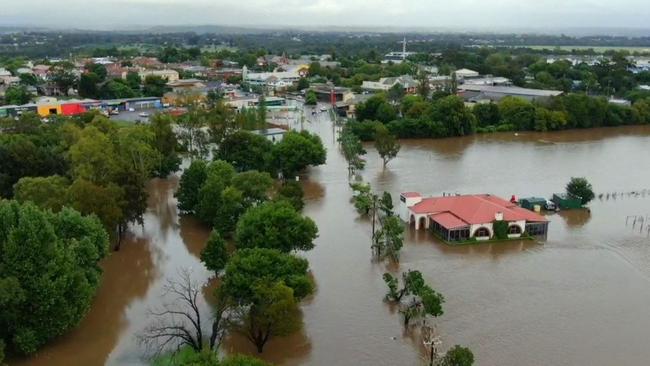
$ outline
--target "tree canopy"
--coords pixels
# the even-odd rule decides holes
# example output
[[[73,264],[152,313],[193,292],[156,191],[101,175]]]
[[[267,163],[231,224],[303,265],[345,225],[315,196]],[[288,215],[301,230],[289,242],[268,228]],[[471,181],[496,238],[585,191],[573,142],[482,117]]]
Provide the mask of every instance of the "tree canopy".
[[[304,217],[293,208],[289,203],[281,202],[268,202],[256,207],[250,208],[241,218],[237,224],[236,235],[236,241],[238,248],[270,248],[279,250],[286,253],[295,250],[311,250],[314,246],[314,241],[318,234],[318,230],[314,222],[309,217]]]
[[[78,324],[88,310],[100,280],[101,270],[97,263],[107,254],[108,236],[100,222],[94,217],[84,217],[74,210],[65,208],[57,214],[39,209],[31,203],[21,204],[14,201],[0,201],[0,308],[0,336],[10,351],[23,354],[33,353],[46,342]]]

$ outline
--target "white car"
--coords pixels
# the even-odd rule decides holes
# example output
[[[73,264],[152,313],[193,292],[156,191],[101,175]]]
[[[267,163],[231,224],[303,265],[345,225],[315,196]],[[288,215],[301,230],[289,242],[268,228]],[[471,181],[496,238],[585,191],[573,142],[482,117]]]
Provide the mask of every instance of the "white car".
[[[149,117],[149,114],[146,112],[142,112],[138,114],[140,115],[138,116],[143,117]]]
[[[324,112],[328,110],[328,108],[326,107],[321,107],[320,110],[322,112]]]

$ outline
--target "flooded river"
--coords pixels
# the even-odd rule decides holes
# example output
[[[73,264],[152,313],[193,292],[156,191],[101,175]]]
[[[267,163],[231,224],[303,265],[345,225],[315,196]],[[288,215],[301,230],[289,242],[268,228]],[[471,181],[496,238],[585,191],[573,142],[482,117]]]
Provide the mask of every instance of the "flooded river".
[[[503,196],[548,196],[563,189],[570,176],[585,176],[591,181],[597,194],[604,193],[590,205],[591,212],[577,211],[549,215],[550,229],[546,243],[524,242],[453,247],[438,243],[426,233],[407,230],[399,270],[420,269],[430,284],[446,297],[445,314],[436,320],[445,348],[459,343],[473,349],[478,365],[600,365],[647,364],[650,357],[650,240],[647,229],[627,216],[650,216],[650,127],[577,131],[543,134],[498,134],[441,140],[403,141],[401,154],[384,169],[372,146],[368,146],[368,164],[361,176],[378,191],[390,191],[395,199],[400,191],[419,191],[424,194],[459,193],[491,193]],[[307,202],[305,213],[316,221],[321,231],[315,249],[304,255],[309,259],[317,285],[317,294],[303,304],[304,330],[290,337],[270,341],[263,357],[282,365],[418,365],[421,358],[417,341],[403,333],[399,316],[381,301],[386,289],[381,277],[388,266],[371,261],[369,224],[358,217],[351,204],[346,164],[336,146],[332,125],[324,115],[304,124],[306,128],[319,133],[328,148],[328,164],[311,170],[303,180]],[[48,345],[33,358],[11,364],[26,366],[47,365],[120,365],[143,364],[142,351],[133,337],[147,322],[147,310],[165,301],[161,291],[165,278],[173,277],[180,267],[192,268],[196,279],[207,280],[210,275],[197,259],[209,233],[207,229],[189,218],[179,218],[173,194],[179,179],[153,180],[149,188],[151,195],[144,227],[133,227],[124,248],[105,260],[103,282],[90,313],[75,330]],[[223,347],[228,351],[253,352],[252,347],[239,339],[230,339]],[[619,193],[637,191],[638,195]]]

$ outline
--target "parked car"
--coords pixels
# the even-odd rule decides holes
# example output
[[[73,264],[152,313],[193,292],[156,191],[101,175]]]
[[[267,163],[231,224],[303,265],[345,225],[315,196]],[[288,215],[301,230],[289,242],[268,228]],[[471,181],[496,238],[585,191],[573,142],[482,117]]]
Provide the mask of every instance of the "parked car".
[[[149,117],[149,114],[146,112],[142,112],[137,115],[140,117]]]

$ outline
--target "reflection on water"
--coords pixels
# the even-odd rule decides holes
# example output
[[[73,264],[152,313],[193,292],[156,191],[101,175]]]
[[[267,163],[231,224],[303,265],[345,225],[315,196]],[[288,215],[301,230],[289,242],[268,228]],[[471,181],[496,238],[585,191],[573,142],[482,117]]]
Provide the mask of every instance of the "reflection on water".
[[[399,266],[371,260],[369,221],[359,218],[350,202],[347,167],[336,145],[332,127],[325,115],[318,115],[304,126],[320,134],[328,149],[328,165],[310,169],[308,177],[301,178],[306,200],[305,213],[316,221],[320,229],[315,249],[302,255],[309,259],[318,287],[317,294],[302,305],[304,330],[296,334],[271,340],[262,357],[282,365],[417,365],[421,362],[420,341],[412,334],[405,334],[398,313],[382,301],[387,289],[381,277],[385,271],[420,270],[430,285],[445,295],[444,315],[436,320],[445,348],[461,343],[473,349],[479,365],[599,365],[646,364],[650,356],[650,317],[646,316],[650,298],[650,238],[626,221],[626,216],[649,216],[649,194],[595,200],[587,210],[549,214],[550,228],[547,242],[522,241],[452,247],[434,240],[429,232],[407,229]],[[493,134],[452,139],[403,141],[399,155],[385,169],[372,145],[368,145],[367,168],[360,174],[377,192],[388,191],[396,199],[401,191],[419,191],[426,195],[448,192],[547,197],[562,190],[571,176],[587,176],[597,192],[628,192],[650,185],[650,163],[645,152],[650,141],[650,127],[628,127],[551,133]],[[35,356],[12,365],[102,365],[142,364],[142,351],[134,342],[134,336],[147,322],[147,309],[164,301],[160,289],[164,279],[175,274],[179,267],[192,268],[198,280],[206,281],[212,277],[198,259],[210,231],[190,217],[179,218],[173,193],[179,178],[153,181],[149,187],[150,199],[144,227],[133,227],[120,252],[113,253],[102,264],[106,272],[91,311],[78,328],[51,343]],[[227,351],[256,354],[250,343],[234,335],[223,346]],[[218,282],[212,280],[202,290],[208,301]],[[202,310],[209,316],[207,303]]]
[[[557,215],[561,217],[565,221],[567,226],[575,228],[581,227],[587,224],[591,218],[591,209],[577,209],[575,210],[571,210],[558,212]]]

